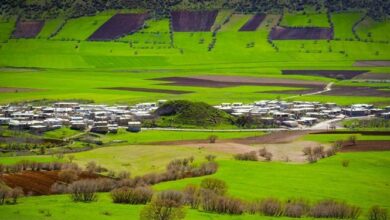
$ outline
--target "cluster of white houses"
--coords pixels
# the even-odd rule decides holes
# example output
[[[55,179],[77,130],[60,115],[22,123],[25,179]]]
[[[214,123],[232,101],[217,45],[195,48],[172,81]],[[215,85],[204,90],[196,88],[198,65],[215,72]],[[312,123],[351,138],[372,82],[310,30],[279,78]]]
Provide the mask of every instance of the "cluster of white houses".
[[[323,120],[333,119],[339,117],[359,117],[373,115],[387,119],[390,119],[390,106],[382,109],[376,108],[370,104],[356,104],[346,107],[341,107],[334,103],[307,102],[299,101],[295,101],[291,102],[275,100],[262,100],[250,104],[236,103],[224,103],[214,107],[236,116],[249,115],[259,118],[265,124],[269,123],[278,124],[289,127],[307,126],[311,126]]]
[[[153,118],[153,112],[166,100],[161,100],[155,103],[142,103],[131,106],[123,105],[117,105],[111,106],[107,105],[81,104],[74,102],[59,102],[49,106],[13,105],[0,106],[0,125],[7,126],[11,129],[22,130],[28,130],[39,133],[67,126],[76,130],[88,130],[98,133],[116,133],[119,127],[126,127],[128,131],[137,132],[141,130],[141,124],[142,120]],[[283,126],[296,127],[301,125],[306,126],[310,126],[322,120],[331,119],[343,115],[347,117],[354,117],[370,115],[374,115],[388,119],[390,118],[390,106],[382,109],[376,108],[372,105],[366,104],[360,104],[354,105],[344,108],[333,103],[305,102],[296,101],[292,102],[273,100],[263,100],[251,104],[233,103],[224,103],[215,107],[236,116],[247,115],[258,117],[265,122],[277,123]]]
[[[74,102],[59,102],[49,106],[15,105],[0,106],[0,125],[8,125],[9,129],[22,130],[28,130],[39,133],[67,126],[76,130],[89,130],[98,133],[116,133],[119,127],[127,127],[128,130],[134,132],[140,131],[141,127],[141,120],[151,118],[153,113],[164,100],[162,100],[157,103],[143,103],[132,106],[120,105],[111,106],[105,105],[85,104],[81,104]]]

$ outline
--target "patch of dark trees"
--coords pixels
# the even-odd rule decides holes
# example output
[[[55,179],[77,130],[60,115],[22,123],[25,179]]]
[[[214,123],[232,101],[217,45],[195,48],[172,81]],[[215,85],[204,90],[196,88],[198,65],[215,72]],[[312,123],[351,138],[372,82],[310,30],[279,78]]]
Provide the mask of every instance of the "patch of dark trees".
[[[23,0],[3,0],[0,6],[0,11],[2,14],[15,15],[20,15],[26,18],[42,18],[55,17],[60,14],[64,14],[69,17],[78,17],[88,15],[93,15],[100,11],[111,9],[126,9],[130,8],[137,9],[147,9],[155,16],[168,16],[171,10],[178,7],[179,5],[189,9],[206,10],[223,8],[230,9],[235,9],[236,11],[249,13],[275,11],[281,11],[285,8],[292,10],[302,11],[306,5],[312,6],[319,11],[325,7],[331,12],[336,12],[354,9],[362,9],[366,11],[369,16],[377,20],[383,19],[390,14],[390,2],[386,0],[345,0],[341,1],[337,0],[292,0],[280,1],[258,0],[226,0],[222,3],[217,4],[212,0],[186,0],[127,0],[89,0],[85,1],[79,0],[73,0],[63,1],[59,0],[35,1],[34,2]]]

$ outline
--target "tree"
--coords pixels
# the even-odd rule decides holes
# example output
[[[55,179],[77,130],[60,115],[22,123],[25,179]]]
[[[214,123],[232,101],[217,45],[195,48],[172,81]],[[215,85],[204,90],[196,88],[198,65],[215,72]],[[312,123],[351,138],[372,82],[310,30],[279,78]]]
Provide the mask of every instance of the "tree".
[[[21,189],[23,188],[17,187],[9,191],[9,196],[12,200],[12,203],[15,204],[17,203],[17,200],[18,198],[23,196],[24,194],[23,190]]]
[[[67,170],[63,170],[58,173],[58,176],[60,180],[66,183],[70,183],[78,179],[78,176],[76,171],[74,170],[69,169]]]

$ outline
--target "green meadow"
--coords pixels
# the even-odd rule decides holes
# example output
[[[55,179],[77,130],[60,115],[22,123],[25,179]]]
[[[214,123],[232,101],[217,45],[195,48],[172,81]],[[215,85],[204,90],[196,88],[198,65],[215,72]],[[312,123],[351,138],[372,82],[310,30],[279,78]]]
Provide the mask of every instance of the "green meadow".
[[[318,76],[294,75],[283,75],[282,70],[365,70],[372,73],[390,74],[390,66],[358,66],[354,63],[359,60],[390,60],[389,20],[375,21],[369,18],[361,19],[365,13],[358,11],[331,13],[330,18],[334,26],[334,40],[291,40],[269,41],[269,33],[282,17],[279,25],[295,27],[331,27],[326,13],[309,10],[302,12],[285,12],[283,17],[275,12],[267,15],[263,23],[254,32],[241,32],[237,31],[254,15],[222,10],[218,15],[211,32],[172,32],[169,18],[149,19],[140,30],[112,41],[92,42],[87,40],[96,30],[118,11],[110,10],[91,16],[72,18],[59,17],[46,20],[42,31],[34,39],[9,39],[15,27],[15,18],[0,18],[0,106],[10,103],[42,101],[83,100],[101,104],[133,104],[161,100],[186,100],[206,102],[213,105],[225,102],[242,102],[247,103],[265,99],[295,100],[329,102],[345,105],[360,103],[372,103],[380,107],[390,105],[390,97],[373,95],[327,95],[323,94],[303,96],[283,92],[306,88],[289,85],[240,85],[221,87],[193,85],[177,85],[157,78],[168,77],[224,76],[263,78],[321,82],[325,85],[332,82],[334,86],[360,86],[388,91],[390,87],[389,81],[361,80],[340,80]],[[359,219],[366,219],[367,210],[375,204],[390,209],[390,151],[370,152],[340,153],[312,164],[300,164],[284,162],[251,162],[234,160],[232,153],[226,152],[217,147],[201,147],[196,144],[185,144],[189,140],[207,140],[210,135],[217,135],[219,140],[265,135],[263,132],[189,132],[145,130],[139,133],[130,133],[121,128],[117,134],[96,135],[103,145],[87,151],[72,153],[75,162],[84,167],[91,160],[114,172],[129,171],[133,177],[153,172],[162,172],[171,160],[193,157],[200,163],[210,154],[216,155],[219,169],[212,177],[224,180],[228,186],[228,195],[248,201],[270,197],[282,199],[303,198],[312,202],[331,198],[362,207],[363,212]],[[0,219],[32,220],[51,219],[137,219],[142,206],[113,204],[108,193],[99,193],[97,202],[79,203],[72,202],[69,195],[57,195],[21,198],[18,205],[0,205]],[[288,219],[245,214],[241,216],[219,215],[186,208],[186,219],[250,220],[255,219]],[[57,155],[40,155],[14,156],[5,153],[0,159],[0,164],[13,164],[25,159],[39,162],[68,161],[68,154],[61,158]],[[348,139],[352,134],[307,134],[293,143],[310,142],[329,145],[335,141]],[[156,191],[171,189],[180,190],[188,184],[199,184],[205,176],[161,183],[152,187]],[[83,133],[65,128],[44,133],[43,138],[66,139]],[[380,136],[356,134],[357,140],[390,140],[390,136]],[[115,90],[110,87],[125,87],[151,90],[147,91]],[[165,145],[161,142],[184,141],[179,144]],[[84,147],[81,142],[75,141],[71,147]],[[183,94],[175,94],[176,90],[188,92]],[[346,160],[350,163],[346,168],[342,165]],[[120,12],[138,12],[134,10],[123,10]],[[159,90],[173,90],[165,94]],[[216,146],[224,146],[217,141]]]

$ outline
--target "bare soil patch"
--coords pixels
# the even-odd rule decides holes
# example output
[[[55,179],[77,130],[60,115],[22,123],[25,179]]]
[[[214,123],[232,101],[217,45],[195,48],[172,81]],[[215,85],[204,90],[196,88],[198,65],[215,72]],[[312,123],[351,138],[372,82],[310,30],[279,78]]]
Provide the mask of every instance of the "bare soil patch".
[[[250,77],[228,76],[215,76],[212,75],[208,76],[182,77],[174,77],[156,78],[152,80],[167,81],[170,83],[165,83],[161,85],[190,86],[200,87],[219,88],[242,86],[248,85],[251,86],[270,86],[293,87],[299,87],[299,91],[295,90],[295,94],[305,92],[321,91],[325,87],[325,83],[316,81],[309,81],[289,79],[275,78],[264,78]]]
[[[174,31],[179,32],[191,32],[210,31],[214,23],[218,13],[217,9],[212,11],[175,11],[171,12],[172,27]]]
[[[333,39],[333,29],[331,28],[309,27],[282,27],[278,26],[278,27],[273,28],[270,34],[270,38],[273,40],[299,40],[320,39],[329,40]]]
[[[51,187],[55,182],[59,181],[58,175],[59,171],[23,171],[25,172],[10,174],[5,174],[0,176],[0,180],[1,180],[8,186],[13,188],[16,187],[21,187],[26,194],[39,195],[47,195],[51,194]],[[92,178],[94,179],[99,177],[98,175],[85,173],[81,173],[78,179],[87,179]]]
[[[364,73],[360,75],[359,75],[353,78],[356,79],[361,79],[365,80],[363,79],[372,80],[390,80],[390,73]]]
[[[119,38],[125,35],[133,33],[141,29],[148,15],[149,14],[136,14],[131,13],[127,14],[117,14],[112,17],[106,22],[89,37],[89,40],[110,40]]]
[[[184,94],[193,93],[192,91],[174,90],[157,89],[141,88],[123,87],[110,87],[108,88],[101,88],[99,89],[117,90],[127,91],[144,92],[158,93],[173,94]]]
[[[40,90],[41,89],[25,88],[9,87],[0,87],[0,93],[9,93],[26,92],[35,92]]]
[[[253,31],[257,30],[257,29],[263,21],[265,19],[266,15],[267,14],[256,14],[247,22],[241,27],[239,31]]]
[[[385,89],[387,88],[377,87],[370,87],[350,86],[334,86],[331,91],[325,92],[321,95],[338,96],[363,96],[384,97],[390,97],[390,91],[382,90],[380,89]]]
[[[41,30],[44,25],[44,21],[19,21],[16,25],[15,29],[12,35],[12,38],[33,38],[37,36]]]
[[[356,144],[352,145],[349,143],[344,144],[341,150],[343,152],[349,152],[368,151],[389,151],[390,149],[390,141],[386,140],[360,140],[356,141]]]
[[[354,64],[354,66],[365,67],[389,67],[390,65],[390,60],[357,60]]]
[[[319,76],[331,78],[340,79],[351,79],[359,75],[370,71],[368,70],[282,70],[282,74],[285,75],[306,75]]]

